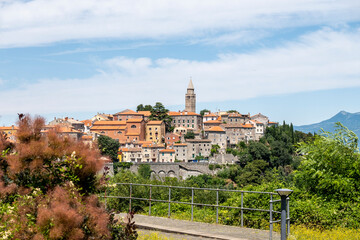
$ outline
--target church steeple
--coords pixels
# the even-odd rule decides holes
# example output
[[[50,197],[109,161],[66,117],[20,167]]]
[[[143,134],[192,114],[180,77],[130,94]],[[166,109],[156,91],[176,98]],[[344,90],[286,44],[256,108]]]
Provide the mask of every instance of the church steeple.
[[[193,82],[192,84],[192,80],[190,77],[189,86],[188,84],[188,89],[194,89]]]
[[[192,112],[196,112],[196,94],[194,92],[194,88],[191,77],[189,83],[187,90],[187,92],[185,96],[185,111]]]

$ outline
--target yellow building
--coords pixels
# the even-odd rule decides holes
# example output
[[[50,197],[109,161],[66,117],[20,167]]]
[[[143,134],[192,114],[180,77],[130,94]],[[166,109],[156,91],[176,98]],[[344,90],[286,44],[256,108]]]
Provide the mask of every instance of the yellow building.
[[[6,127],[0,127],[0,132],[1,132],[7,136],[10,141],[15,142],[16,140],[16,134],[18,130],[18,127],[17,127],[13,125],[12,126]]]
[[[162,143],[162,139],[166,138],[165,137],[165,123],[162,121],[149,121],[146,125],[146,141],[157,143],[157,144]]]

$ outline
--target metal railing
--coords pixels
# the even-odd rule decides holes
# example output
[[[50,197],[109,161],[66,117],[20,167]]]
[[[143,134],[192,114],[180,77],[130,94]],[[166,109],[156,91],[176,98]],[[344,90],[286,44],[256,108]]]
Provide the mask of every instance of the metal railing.
[[[107,198],[120,199],[129,199],[129,211],[133,210],[132,209],[132,200],[140,200],[149,202],[149,211],[148,215],[151,216],[152,202],[168,203],[168,216],[170,219],[171,213],[171,203],[180,204],[191,205],[191,222],[194,218],[194,206],[198,206],[213,207],[216,209],[216,223],[220,222],[219,221],[219,208],[230,209],[240,209],[240,221],[241,227],[244,227],[244,211],[250,211],[269,212],[269,239],[272,240],[273,224],[281,222],[281,220],[274,220],[273,213],[280,214],[282,212],[274,210],[274,203],[281,202],[280,198],[275,200],[272,198],[279,195],[277,193],[271,192],[248,191],[236,190],[208,188],[185,187],[179,186],[175,186],[157,185],[147,184],[125,183],[115,183],[116,185],[120,185],[129,186],[129,196],[118,196],[102,195],[99,196],[105,199],[105,207],[107,207]],[[244,193],[257,194],[264,194],[269,196],[269,209],[265,209],[244,207]],[[240,207],[235,206],[231,206],[219,205],[219,192],[230,192],[237,193],[241,194],[241,198]],[[216,204],[212,204],[198,203],[194,202],[194,194],[195,190],[203,190],[212,191],[216,192]],[[191,202],[187,202],[177,201],[171,200],[172,193],[172,189],[186,189],[191,190]],[[168,188],[168,200],[156,199],[152,198],[152,189],[156,187],[163,188]],[[133,197],[133,186],[142,186],[149,187],[149,198],[141,197]],[[287,198],[287,219],[286,217],[287,232],[288,236],[290,233],[290,217],[289,198]]]

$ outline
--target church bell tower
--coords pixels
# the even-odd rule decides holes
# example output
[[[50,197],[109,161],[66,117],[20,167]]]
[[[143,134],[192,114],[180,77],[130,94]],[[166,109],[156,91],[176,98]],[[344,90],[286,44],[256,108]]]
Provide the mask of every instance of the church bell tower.
[[[194,88],[191,78],[187,89],[187,93],[185,95],[185,111],[192,112],[196,113],[196,94],[194,92]]]

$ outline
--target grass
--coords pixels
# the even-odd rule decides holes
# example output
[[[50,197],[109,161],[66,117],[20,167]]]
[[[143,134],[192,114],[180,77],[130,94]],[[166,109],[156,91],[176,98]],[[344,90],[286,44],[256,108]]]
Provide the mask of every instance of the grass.
[[[139,235],[137,239],[138,240],[178,240],[180,239],[176,238],[168,237],[158,232],[153,232],[147,233],[140,231],[139,230]],[[180,240],[187,240],[183,238]]]
[[[360,240],[360,229],[355,229],[339,228],[328,230],[323,230],[307,228],[303,226],[291,226],[291,235],[289,236],[289,240]]]

